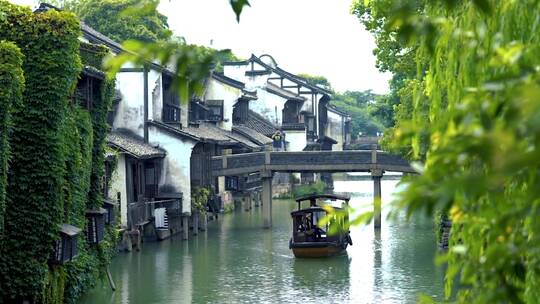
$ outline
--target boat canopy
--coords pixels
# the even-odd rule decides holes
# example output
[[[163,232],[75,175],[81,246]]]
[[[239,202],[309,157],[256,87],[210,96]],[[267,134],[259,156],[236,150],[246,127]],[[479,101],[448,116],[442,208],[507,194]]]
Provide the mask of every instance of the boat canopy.
[[[326,213],[326,210],[321,207],[317,206],[313,206],[315,207],[311,207],[304,209],[298,210],[291,212],[292,217],[293,216],[305,214],[307,213],[322,212]],[[339,207],[338,209],[340,209]]]
[[[309,200],[325,199],[336,200],[342,200],[347,202],[350,200],[350,196],[331,194],[311,194],[313,195],[308,195],[299,197],[295,199],[297,203],[298,202]]]

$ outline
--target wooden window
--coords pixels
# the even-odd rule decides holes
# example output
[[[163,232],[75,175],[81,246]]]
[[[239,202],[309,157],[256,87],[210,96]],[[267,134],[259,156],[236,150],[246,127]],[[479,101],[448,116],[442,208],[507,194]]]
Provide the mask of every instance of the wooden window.
[[[207,100],[206,103],[206,107],[209,109],[208,114],[208,120],[211,121],[222,121],[224,117],[224,113],[223,100]]]
[[[153,198],[157,196],[158,184],[158,178],[157,165],[155,161],[146,161],[144,166],[144,170],[145,192],[145,197],[149,198]]]
[[[132,181],[131,185],[132,191],[131,190],[132,197],[134,202],[138,201],[139,193],[139,180],[138,167],[136,162],[132,162],[134,163],[131,163],[131,181]]]
[[[177,91],[174,90],[172,84],[172,77],[163,73],[162,79],[163,91],[163,109],[162,118],[163,122],[168,122],[179,123],[180,121],[181,114],[179,98]]]
[[[247,100],[241,99],[234,105],[233,112],[233,123],[236,124],[245,124],[248,118],[248,111],[249,105]]]
[[[238,189],[238,177],[236,176],[226,176],[225,179],[225,190],[230,191],[237,191]]]

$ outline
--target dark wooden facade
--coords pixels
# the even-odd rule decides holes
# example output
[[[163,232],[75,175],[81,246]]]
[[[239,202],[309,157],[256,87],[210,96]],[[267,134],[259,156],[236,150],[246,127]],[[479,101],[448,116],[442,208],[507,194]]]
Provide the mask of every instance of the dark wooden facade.
[[[173,85],[172,76],[165,73],[162,74],[163,94],[163,106],[162,121],[166,123],[173,123],[180,124],[181,114],[180,103],[179,96],[177,91],[173,89]]]
[[[220,150],[216,144],[208,143],[199,143],[193,148],[191,156],[190,165],[191,187],[209,187],[215,184],[215,177],[212,176],[211,161],[212,157],[219,155]]]

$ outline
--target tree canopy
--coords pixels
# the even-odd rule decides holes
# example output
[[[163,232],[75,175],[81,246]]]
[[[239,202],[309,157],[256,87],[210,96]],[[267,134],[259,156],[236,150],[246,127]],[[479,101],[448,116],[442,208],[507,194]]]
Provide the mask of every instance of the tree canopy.
[[[65,3],[64,8],[73,12],[92,28],[102,33],[112,39],[121,42],[129,39],[133,39],[146,42],[165,41],[169,39],[172,35],[167,22],[167,17],[157,11],[157,6],[160,1],[150,0],[73,0]]]
[[[540,297],[540,254],[537,249],[540,242],[539,201],[540,129],[540,82],[539,65],[540,32],[537,28],[540,5],[539,1],[507,1],[485,0],[480,1],[420,0],[412,1],[356,0],[352,10],[375,36],[377,44],[376,53],[379,69],[393,72],[391,99],[398,102],[394,130],[387,133],[386,148],[394,149],[419,162],[413,164],[421,174],[407,179],[405,190],[399,195],[397,207],[410,213],[423,211],[431,214],[438,210],[449,215],[452,225],[449,250],[438,259],[447,263],[446,295],[450,296],[456,280],[460,282],[457,292],[457,303],[536,303]]]

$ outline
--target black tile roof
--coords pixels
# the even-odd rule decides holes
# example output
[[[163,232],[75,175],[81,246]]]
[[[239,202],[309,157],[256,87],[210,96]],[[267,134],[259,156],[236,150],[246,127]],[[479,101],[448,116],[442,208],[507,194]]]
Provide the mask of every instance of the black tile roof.
[[[220,82],[231,86],[242,90],[245,88],[245,84],[244,83],[228,77],[218,73],[212,73],[212,78]]]
[[[311,90],[321,94],[329,96],[333,94],[332,92],[324,88],[308,83],[306,79],[304,78],[286,71],[278,67],[273,67],[267,64],[258,57],[252,54],[249,60],[245,61],[235,62],[227,62],[222,65],[245,65],[251,62],[255,62],[263,67],[267,70],[272,72],[295,83],[305,87]]]
[[[262,134],[266,136],[272,136],[277,129],[273,124],[261,115],[249,109],[248,113],[248,117],[245,126],[254,130],[257,132]]]
[[[110,146],[139,159],[144,159],[164,157],[167,154],[164,150],[154,147],[146,143],[141,139],[132,134],[125,131],[114,131],[107,135],[107,141]]]
[[[243,125],[236,125],[238,126],[233,126],[233,132],[240,134],[246,137],[252,141],[260,145],[267,145],[272,143],[272,139],[268,137],[263,134],[258,132],[253,129]]]
[[[95,68],[91,66],[84,66],[82,71],[83,75],[85,75],[89,77],[96,78],[101,80],[105,79],[105,73],[100,70]]]
[[[337,144],[338,142],[334,139],[330,137],[325,135],[326,136],[323,136],[316,141],[319,143],[328,142],[333,144]]]
[[[67,224],[62,224],[60,228],[60,232],[71,237],[72,237],[81,233],[82,229],[78,228],[78,227]]]
[[[181,128],[174,127],[160,122],[152,121],[148,123],[177,135],[189,138],[195,141],[202,142],[216,143],[217,144],[227,146],[240,145],[253,150],[257,150],[261,147],[242,135],[236,134],[230,131],[222,129],[210,123],[206,123],[202,122],[198,124],[187,127]]]
[[[309,142],[311,143],[307,143],[303,150],[304,151],[319,151],[321,150],[321,146],[320,143]]]
[[[305,130],[306,128],[305,124],[303,123],[285,123],[280,127],[284,130]]]

